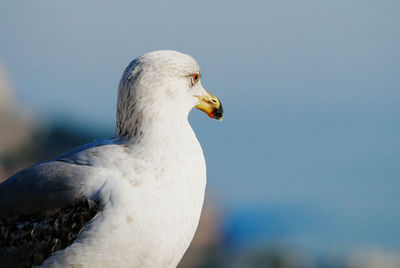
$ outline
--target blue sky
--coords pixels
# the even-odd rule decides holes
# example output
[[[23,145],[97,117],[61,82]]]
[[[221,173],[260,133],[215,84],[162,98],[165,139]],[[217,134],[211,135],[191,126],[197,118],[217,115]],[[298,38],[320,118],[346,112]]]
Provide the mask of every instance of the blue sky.
[[[236,218],[251,216],[255,220],[266,218],[284,227],[271,230],[299,246],[322,250],[372,245],[400,250],[400,209],[398,205],[400,201],[400,73],[400,5],[398,1],[225,1],[210,1],[78,1],[58,2],[49,0],[36,2],[1,1],[0,6],[0,60],[9,71],[19,101],[51,117],[65,118],[82,126],[113,133],[117,87],[123,69],[136,56],[155,49],[174,49],[193,55],[202,67],[204,87],[219,96],[224,105],[225,117],[222,123],[207,118],[196,110],[191,113],[190,119],[204,148],[208,165],[209,189]]]

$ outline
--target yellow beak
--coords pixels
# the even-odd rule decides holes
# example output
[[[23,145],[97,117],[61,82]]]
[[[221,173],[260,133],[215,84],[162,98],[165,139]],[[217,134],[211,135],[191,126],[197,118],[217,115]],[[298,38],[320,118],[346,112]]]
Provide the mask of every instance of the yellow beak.
[[[220,121],[222,120],[223,116],[223,108],[221,103],[219,99],[214,95],[206,91],[206,95],[196,96],[199,99],[200,103],[194,107],[206,113],[210,118],[214,118]]]

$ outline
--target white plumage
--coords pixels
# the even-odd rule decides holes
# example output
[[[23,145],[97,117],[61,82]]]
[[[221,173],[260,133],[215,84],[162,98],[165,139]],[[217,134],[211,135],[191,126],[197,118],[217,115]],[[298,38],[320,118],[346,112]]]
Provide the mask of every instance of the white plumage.
[[[39,163],[18,173],[0,185],[0,207],[5,208],[0,214],[1,218],[7,218],[38,213],[47,213],[64,207],[70,204],[77,198],[85,196],[92,200],[99,200],[104,208],[83,229],[76,240],[66,248],[53,254],[43,263],[43,267],[176,267],[191,242],[198,223],[203,202],[206,183],[206,165],[201,147],[187,119],[189,111],[195,106],[218,119],[222,116],[222,106],[216,97],[205,91],[195,75],[200,75],[199,66],[192,57],[175,51],[155,51],[135,59],[126,69],[119,84],[117,115],[117,127],[114,137],[89,143],[71,151],[51,161]]]

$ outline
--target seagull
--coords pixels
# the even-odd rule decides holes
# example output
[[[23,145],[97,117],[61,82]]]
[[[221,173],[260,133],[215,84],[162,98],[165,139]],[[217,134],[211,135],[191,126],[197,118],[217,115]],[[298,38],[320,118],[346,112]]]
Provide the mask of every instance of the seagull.
[[[198,64],[191,56],[176,51],[162,50],[147,53],[133,60],[124,71],[119,84],[115,133],[113,137],[94,141],[76,148],[49,161],[40,162],[17,173],[0,185],[0,267],[176,267],[192,240],[198,224],[204,198],[206,182],[206,165],[202,149],[188,121],[188,114],[194,107],[204,112],[211,118],[222,120],[223,108],[218,98],[204,89],[201,83],[201,72]]]

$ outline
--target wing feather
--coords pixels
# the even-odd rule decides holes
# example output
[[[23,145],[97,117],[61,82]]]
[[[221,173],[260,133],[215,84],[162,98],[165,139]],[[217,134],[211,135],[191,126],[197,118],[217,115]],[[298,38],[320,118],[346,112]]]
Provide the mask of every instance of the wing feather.
[[[0,220],[0,262],[4,268],[13,267],[31,267],[36,265],[40,265],[52,254],[65,248],[73,243],[83,229],[102,209],[100,202],[89,200],[85,196],[76,200],[70,205],[62,209],[57,212],[47,216],[38,214],[27,216],[21,216],[17,218],[6,220]]]
[[[89,173],[90,167],[86,166],[76,165],[69,163],[58,161],[49,161],[40,163],[23,170],[11,177],[0,185],[0,218],[11,218],[38,213],[45,214],[67,206],[73,203],[74,200],[82,196],[84,190],[82,178]]]

